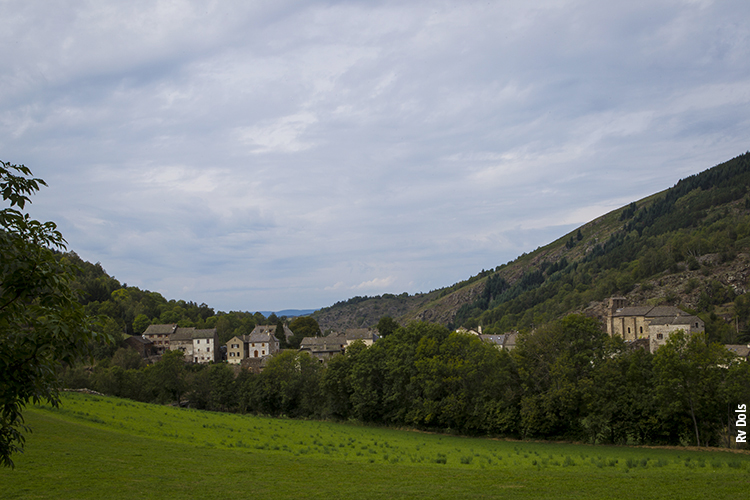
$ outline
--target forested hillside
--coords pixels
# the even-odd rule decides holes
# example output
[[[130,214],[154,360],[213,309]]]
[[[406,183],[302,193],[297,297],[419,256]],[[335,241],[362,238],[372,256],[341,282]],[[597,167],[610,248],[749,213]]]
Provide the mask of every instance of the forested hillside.
[[[632,304],[666,304],[680,306],[702,316],[713,339],[726,342],[750,341],[747,324],[750,313],[750,300],[747,295],[750,263],[750,154],[746,153],[718,166],[679,181],[673,188],[632,203],[590,222],[555,241],[494,270],[483,271],[466,281],[447,288],[404,300],[403,307],[411,306],[408,312],[394,316],[403,323],[416,318],[454,327],[482,325],[486,333],[531,329],[574,312],[602,315],[602,301],[613,295],[625,295]],[[383,300],[360,298],[355,304],[342,303],[319,312],[317,318],[321,324],[336,323],[337,318],[357,318],[360,324],[368,310]]]
[[[167,300],[161,294],[122,284],[115,278],[109,275],[99,263],[93,264],[81,259],[73,252],[58,255],[59,257],[76,265],[78,269],[73,285],[80,293],[80,301],[91,316],[100,316],[102,320],[100,327],[104,332],[117,338],[124,334],[142,334],[150,324],[176,324],[181,327],[216,328],[220,342],[224,343],[235,335],[249,334],[256,325],[276,324],[286,318],[278,318],[273,314],[266,317],[258,312],[254,313],[237,311],[227,312],[215,312],[213,308],[204,303],[200,304],[190,301],[180,300]],[[109,347],[101,346],[101,349],[117,349],[114,345]]]

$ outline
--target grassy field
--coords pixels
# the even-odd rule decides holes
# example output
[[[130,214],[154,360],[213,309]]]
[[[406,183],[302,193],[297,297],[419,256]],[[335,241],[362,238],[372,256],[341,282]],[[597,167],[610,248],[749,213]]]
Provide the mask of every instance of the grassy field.
[[[62,408],[36,407],[26,412],[27,423],[35,430],[27,439],[26,452],[15,457],[16,470],[0,469],[0,495],[3,499],[168,498],[480,498],[745,498],[750,490],[750,455],[716,451],[690,451],[506,441],[456,437],[314,421],[299,421],[214,413],[143,404],[120,399],[66,393]]]

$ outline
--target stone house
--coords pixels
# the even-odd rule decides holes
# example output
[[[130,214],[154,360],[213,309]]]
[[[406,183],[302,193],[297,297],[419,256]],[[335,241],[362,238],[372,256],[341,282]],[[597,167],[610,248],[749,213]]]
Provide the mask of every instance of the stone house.
[[[219,348],[217,331],[214,327],[213,329],[202,329],[194,330],[192,335],[193,343],[193,362],[198,363],[202,363],[217,362],[221,361],[221,354]]]
[[[148,358],[156,353],[153,343],[149,340],[140,335],[133,335],[124,340],[124,343],[129,347],[135,350],[144,358]]]
[[[305,351],[322,362],[327,360],[335,355],[343,352],[349,344],[348,343],[347,335],[332,333],[324,337],[304,337],[300,345],[300,351]]]
[[[279,351],[279,345],[280,343],[273,333],[260,333],[252,332],[248,338],[248,357],[253,358],[263,357],[274,354]]]
[[[513,331],[504,334],[496,335],[485,334],[479,335],[480,339],[484,341],[495,345],[498,349],[505,350],[509,351],[515,348],[518,335],[519,332]]]
[[[226,344],[227,350],[227,361],[231,364],[242,364],[242,361],[249,358],[260,358],[274,354],[279,351],[279,342],[273,333],[268,333],[269,329],[259,330],[257,333],[255,329],[250,335],[235,336]]]
[[[242,360],[248,358],[247,335],[236,336],[229,340],[226,345],[227,361],[230,364],[240,364]]]
[[[169,337],[169,349],[183,351],[186,361],[197,363],[205,363],[221,361],[221,356],[218,347],[218,335],[215,329],[204,329],[198,330],[193,327],[187,328],[176,328],[175,332]]]
[[[148,340],[152,343],[155,354],[162,355],[166,350],[169,350],[170,341],[170,337],[177,329],[177,324],[159,324],[157,325],[149,325],[142,335],[143,338]]]
[[[195,327],[183,328],[178,327],[169,337],[169,350],[178,350],[183,352],[185,357],[186,361],[191,361],[193,357],[193,342],[192,333],[195,331]]]
[[[344,334],[346,342],[346,347],[347,347],[357,340],[363,341],[368,347],[373,345],[373,343],[379,339],[378,335],[377,330],[369,328],[362,328],[360,329],[347,329]]]
[[[608,300],[607,315],[605,322],[606,332],[611,336],[618,335],[628,342],[644,339],[648,339],[650,351],[653,352],[665,343],[672,332],[682,330],[689,334],[705,332],[705,324],[700,318],[673,306],[627,306],[627,300],[623,297],[613,297]]]

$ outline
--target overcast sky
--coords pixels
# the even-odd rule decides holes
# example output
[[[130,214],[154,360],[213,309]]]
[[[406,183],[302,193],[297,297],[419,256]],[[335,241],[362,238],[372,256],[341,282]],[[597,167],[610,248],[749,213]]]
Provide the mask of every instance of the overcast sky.
[[[229,311],[322,307],[356,295],[428,291],[448,285],[516,258],[613,209],[674,185],[679,180],[750,150],[750,1],[440,1],[397,1],[45,1],[0,1],[0,159],[27,166],[50,185],[33,197],[32,216],[57,222],[71,249],[130,285]]]

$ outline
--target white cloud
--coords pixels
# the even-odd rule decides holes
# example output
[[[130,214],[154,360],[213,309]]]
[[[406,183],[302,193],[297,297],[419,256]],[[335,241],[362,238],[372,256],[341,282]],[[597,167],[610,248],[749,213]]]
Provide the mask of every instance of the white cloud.
[[[750,120],[750,28],[741,21],[750,15],[748,2],[690,2],[604,3],[592,1],[428,2],[227,2],[193,1],[53,3],[32,0],[0,3],[0,146],[4,161],[24,163],[51,185],[34,199],[33,215],[58,222],[72,249],[129,283],[162,291],[169,297],[205,301],[217,309],[274,309],[328,305],[353,293],[413,292],[447,285],[551,241],[570,228],[747,150]]]
[[[392,275],[384,278],[374,278],[368,281],[363,282],[351,287],[351,289],[355,290],[379,290],[386,289],[397,280]]]
[[[303,141],[301,137],[309,127],[317,122],[317,118],[312,113],[301,113],[283,117],[270,124],[263,126],[244,127],[237,130],[242,142],[250,146],[251,152],[257,154],[278,152],[287,153],[299,152],[313,147],[315,143]]]

